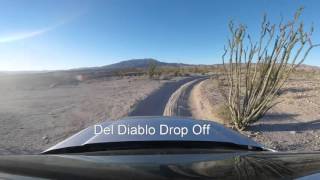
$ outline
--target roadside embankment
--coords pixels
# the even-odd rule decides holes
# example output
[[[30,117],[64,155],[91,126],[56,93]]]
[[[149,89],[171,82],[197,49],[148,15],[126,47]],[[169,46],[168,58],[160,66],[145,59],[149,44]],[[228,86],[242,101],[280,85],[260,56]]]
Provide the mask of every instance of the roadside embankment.
[[[261,119],[257,122],[251,125],[246,131],[242,132],[244,134],[269,148],[281,151],[320,151],[320,102],[320,82],[318,77],[293,76],[288,81],[284,88],[282,88],[280,97],[276,100],[280,103],[275,106]],[[219,91],[219,87],[215,79],[208,79],[196,85],[191,92],[190,100],[190,104],[192,111],[193,118],[211,120],[224,124],[228,124],[227,119],[229,119],[227,109],[223,106],[224,98]]]
[[[225,120],[223,109],[223,96],[217,90],[217,84],[211,79],[207,79],[197,84],[192,90],[190,94],[189,103],[191,107],[192,116],[197,119],[210,120],[223,124],[227,125],[228,124]]]
[[[172,94],[167,103],[164,110],[163,115],[166,116],[175,116],[182,115],[184,110],[186,114],[188,108],[187,105],[187,97],[188,92],[187,92],[191,87],[197,80],[193,80],[183,85]]]

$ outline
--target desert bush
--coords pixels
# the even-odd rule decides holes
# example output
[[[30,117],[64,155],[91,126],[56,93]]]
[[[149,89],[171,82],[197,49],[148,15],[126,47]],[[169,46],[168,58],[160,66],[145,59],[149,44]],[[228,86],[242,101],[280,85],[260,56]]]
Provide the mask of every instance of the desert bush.
[[[180,69],[181,68],[176,68],[175,72],[174,70],[174,75],[175,77],[180,76],[181,76]]]
[[[309,31],[305,31],[303,22],[298,19],[303,9],[301,7],[295,14],[293,19],[285,24],[281,21],[278,25],[272,24],[268,21],[265,15],[262,21],[260,35],[255,43],[248,34],[246,26],[242,24],[235,26],[232,20],[229,24],[229,28],[231,36],[229,39],[228,44],[222,57],[223,65],[223,74],[227,77],[226,102],[233,125],[239,130],[243,130],[253,123],[257,121],[264,116],[267,111],[276,104],[277,93],[284,84],[293,70],[305,60],[311,49],[319,45],[314,45],[310,40],[313,30],[313,26]]]
[[[150,79],[153,79],[156,74],[157,64],[154,62],[150,62],[148,69],[148,75]]]

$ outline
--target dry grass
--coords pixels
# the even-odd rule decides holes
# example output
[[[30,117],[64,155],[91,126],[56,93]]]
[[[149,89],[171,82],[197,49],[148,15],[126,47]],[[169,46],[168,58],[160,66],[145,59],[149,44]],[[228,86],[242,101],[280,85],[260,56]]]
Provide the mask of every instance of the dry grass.
[[[224,104],[222,103],[217,105],[215,110],[216,116],[219,120],[220,118],[220,121],[224,122],[224,124],[229,124],[230,126],[231,122],[231,115],[229,111],[227,106]]]

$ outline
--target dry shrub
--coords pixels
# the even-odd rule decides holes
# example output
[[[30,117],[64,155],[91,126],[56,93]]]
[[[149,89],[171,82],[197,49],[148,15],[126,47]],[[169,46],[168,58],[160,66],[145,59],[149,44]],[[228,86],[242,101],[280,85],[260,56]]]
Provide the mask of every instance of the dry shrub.
[[[279,90],[284,84],[293,70],[305,60],[310,50],[316,46],[312,43],[310,38],[314,28],[306,32],[302,21],[299,21],[299,17],[302,11],[301,7],[295,14],[293,20],[286,23],[272,24],[268,22],[265,15],[263,19],[259,38],[255,43],[247,33],[247,27],[241,24],[236,27],[232,21],[229,25],[231,35],[228,44],[222,57],[224,66],[223,73],[227,78],[227,82],[228,86],[225,90],[226,104],[228,108],[233,125],[239,130],[243,130],[253,123],[257,121],[264,116],[267,111],[277,103],[275,99]]]

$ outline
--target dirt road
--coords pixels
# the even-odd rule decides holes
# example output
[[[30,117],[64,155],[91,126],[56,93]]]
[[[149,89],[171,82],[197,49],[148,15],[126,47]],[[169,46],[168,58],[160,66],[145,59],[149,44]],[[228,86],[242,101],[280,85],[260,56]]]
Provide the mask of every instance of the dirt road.
[[[199,78],[194,80],[193,80],[183,85],[172,94],[167,103],[164,110],[163,115],[166,116],[178,116],[193,117],[193,115],[189,100],[191,96],[191,92],[195,85],[204,80],[208,78]]]
[[[165,84],[159,89],[151,94],[145,99],[139,103],[137,105],[133,111],[128,115],[131,116],[160,116],[164,115],[164,112],[167,104],[171,96],[181,87],[185,84],[190,83],[188,82],[193,82],[193,84],[186,89],[185,89],[188,94],[193,85],[201,79],[204,77],[190,77],[185,79],[173,82],[169,82]],[[190,115],[190,112],[186,111],[181,111],[180,112],[181,108],[179,113],[174,113],[175,115],[188,116]]]

